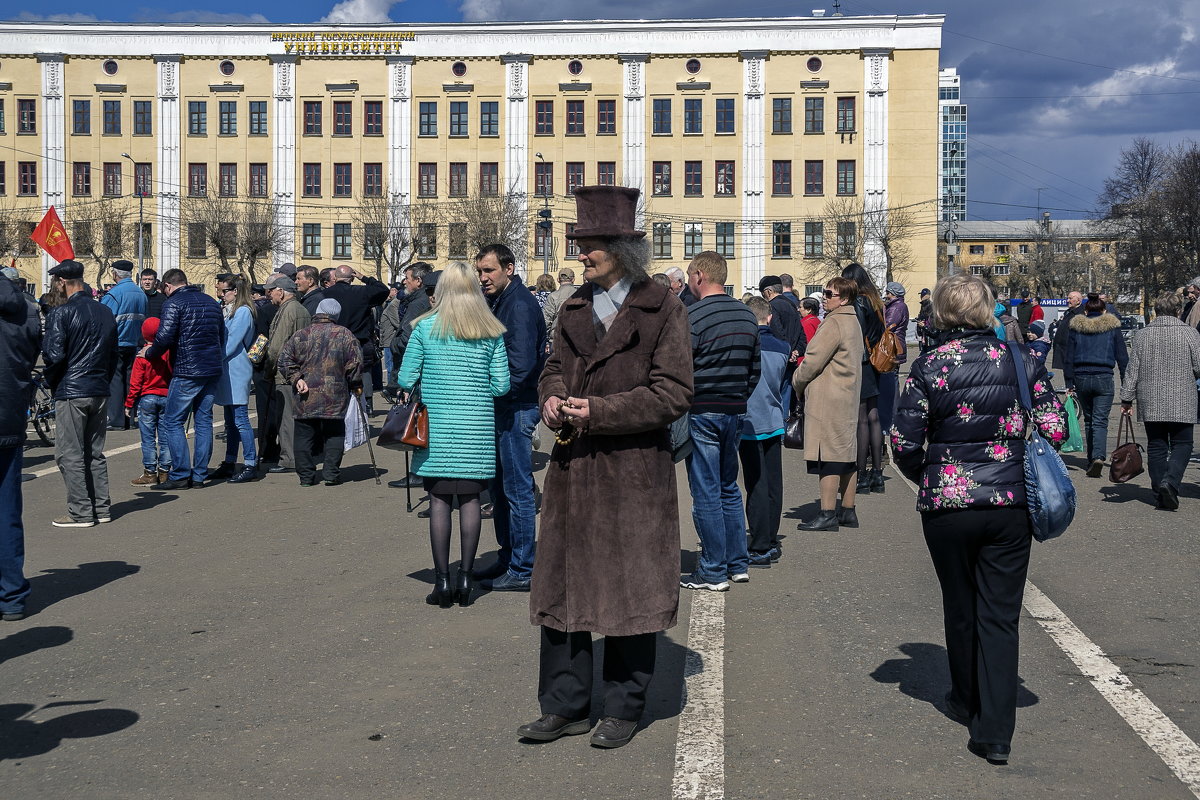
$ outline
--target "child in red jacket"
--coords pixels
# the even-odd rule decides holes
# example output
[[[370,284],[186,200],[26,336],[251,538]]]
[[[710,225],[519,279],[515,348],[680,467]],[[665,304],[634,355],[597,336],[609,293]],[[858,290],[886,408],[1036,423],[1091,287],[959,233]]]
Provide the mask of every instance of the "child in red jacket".
[[[141,437],[142,458],[144,469],[143,475],[131,481],[132,486],[150,486],[166,480],[171,466],[171,459],[161,422],[165,411],[169,382],[172,376],[171,353],[167,352],[151,360],[139,355],[134,361],[125,408],[131,411],[137,404],[137,416]],[[142,325],[142,338],[147,341],[153,341],[161,320],[155,316],[145,319]]]

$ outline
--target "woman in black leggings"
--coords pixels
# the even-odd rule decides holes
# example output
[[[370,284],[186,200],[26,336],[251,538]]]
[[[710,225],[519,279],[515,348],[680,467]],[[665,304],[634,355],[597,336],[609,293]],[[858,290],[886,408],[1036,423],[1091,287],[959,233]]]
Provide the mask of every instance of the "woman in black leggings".
[[[856,283],[859,293],[855,302],[855,308],[865,341],[857,437],[857,467],[859,476],[856,489],[857,494],[866,494],[872,491],[883,493],[885,489],[882,472],[883,434],[878,410],[879,374],[870,362],[870,351],[882,338],[884,331],[883,303],[876,285],[867,271],[859,263],[851,263],[842,270],[842,276]]]

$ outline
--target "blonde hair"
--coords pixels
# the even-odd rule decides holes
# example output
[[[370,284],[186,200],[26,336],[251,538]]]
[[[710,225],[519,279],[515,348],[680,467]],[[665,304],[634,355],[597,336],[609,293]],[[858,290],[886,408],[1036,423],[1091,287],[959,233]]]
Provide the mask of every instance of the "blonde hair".
[[[715,251],[702,251],[693,258],[688,269],[689,274],[694,271],[702,273],[705,277],[707,283],[723,286],[727,280],[728,268],[726,259]]]
[[[950,330],[959,328],[980,329],[992,327],[996,301],[992,290],[987,283],[977,276],[961,273],[938,281],[932,292],[932,318],[934,326],[941,330]]]
[[[435,290],[436,306],[413,322],[414,327],[427,317],[434,317],[434,334],[440,338],[454,337],[466,341],[500,337],[506,332],[505,326],[493,315],[482,294],[475,271],[462,262],[452,262],[439,274]]]
[[[772,312],[768,301],[761,297],[752,295],[743,300],[743,301],[751,312],[755,315],[757,322],[761,325],[765,325]]]

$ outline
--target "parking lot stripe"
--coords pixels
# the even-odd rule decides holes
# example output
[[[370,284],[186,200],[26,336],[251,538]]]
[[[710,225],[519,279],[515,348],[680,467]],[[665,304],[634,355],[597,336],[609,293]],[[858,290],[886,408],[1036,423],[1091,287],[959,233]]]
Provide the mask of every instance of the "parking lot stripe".
[[[723,800],[725,795],[724,780],[725,759],[724,748],[724,691],[723,686],[724,618],[725,594],[717,592],[698,590],[693,592],[684,669],[684,689],[677,735],[675,764],[672,791],[673,800]]]

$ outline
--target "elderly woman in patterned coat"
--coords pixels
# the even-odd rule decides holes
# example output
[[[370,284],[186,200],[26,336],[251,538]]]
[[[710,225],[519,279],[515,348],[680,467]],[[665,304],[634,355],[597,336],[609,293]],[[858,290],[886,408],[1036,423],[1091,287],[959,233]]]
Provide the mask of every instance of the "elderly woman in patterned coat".
[[[1026,426],[1033,423],[1055,447],[1065,439],[1065,417],[1042,365],[1018,344],[1016,360],[1005,343],[998,340],[991,326],[994,301],[990,288],[976,276],[958,275],[941,280],[934,289],[932,317],[943,344],[917,357],[904,386],[890,436],[897,467],[919,487],[917,507],[922,516],[924,535],[941,586],[951,686],[946,698],[946,714],[969,726],[968,750],[996,764],[1008,761],[1014,729],[1018,680],[1018,624],[1032,536],[1025,495],[1023,466]],[[1016,368],[1030,375],[1032,419],[1027,419],[1018,394]]]

